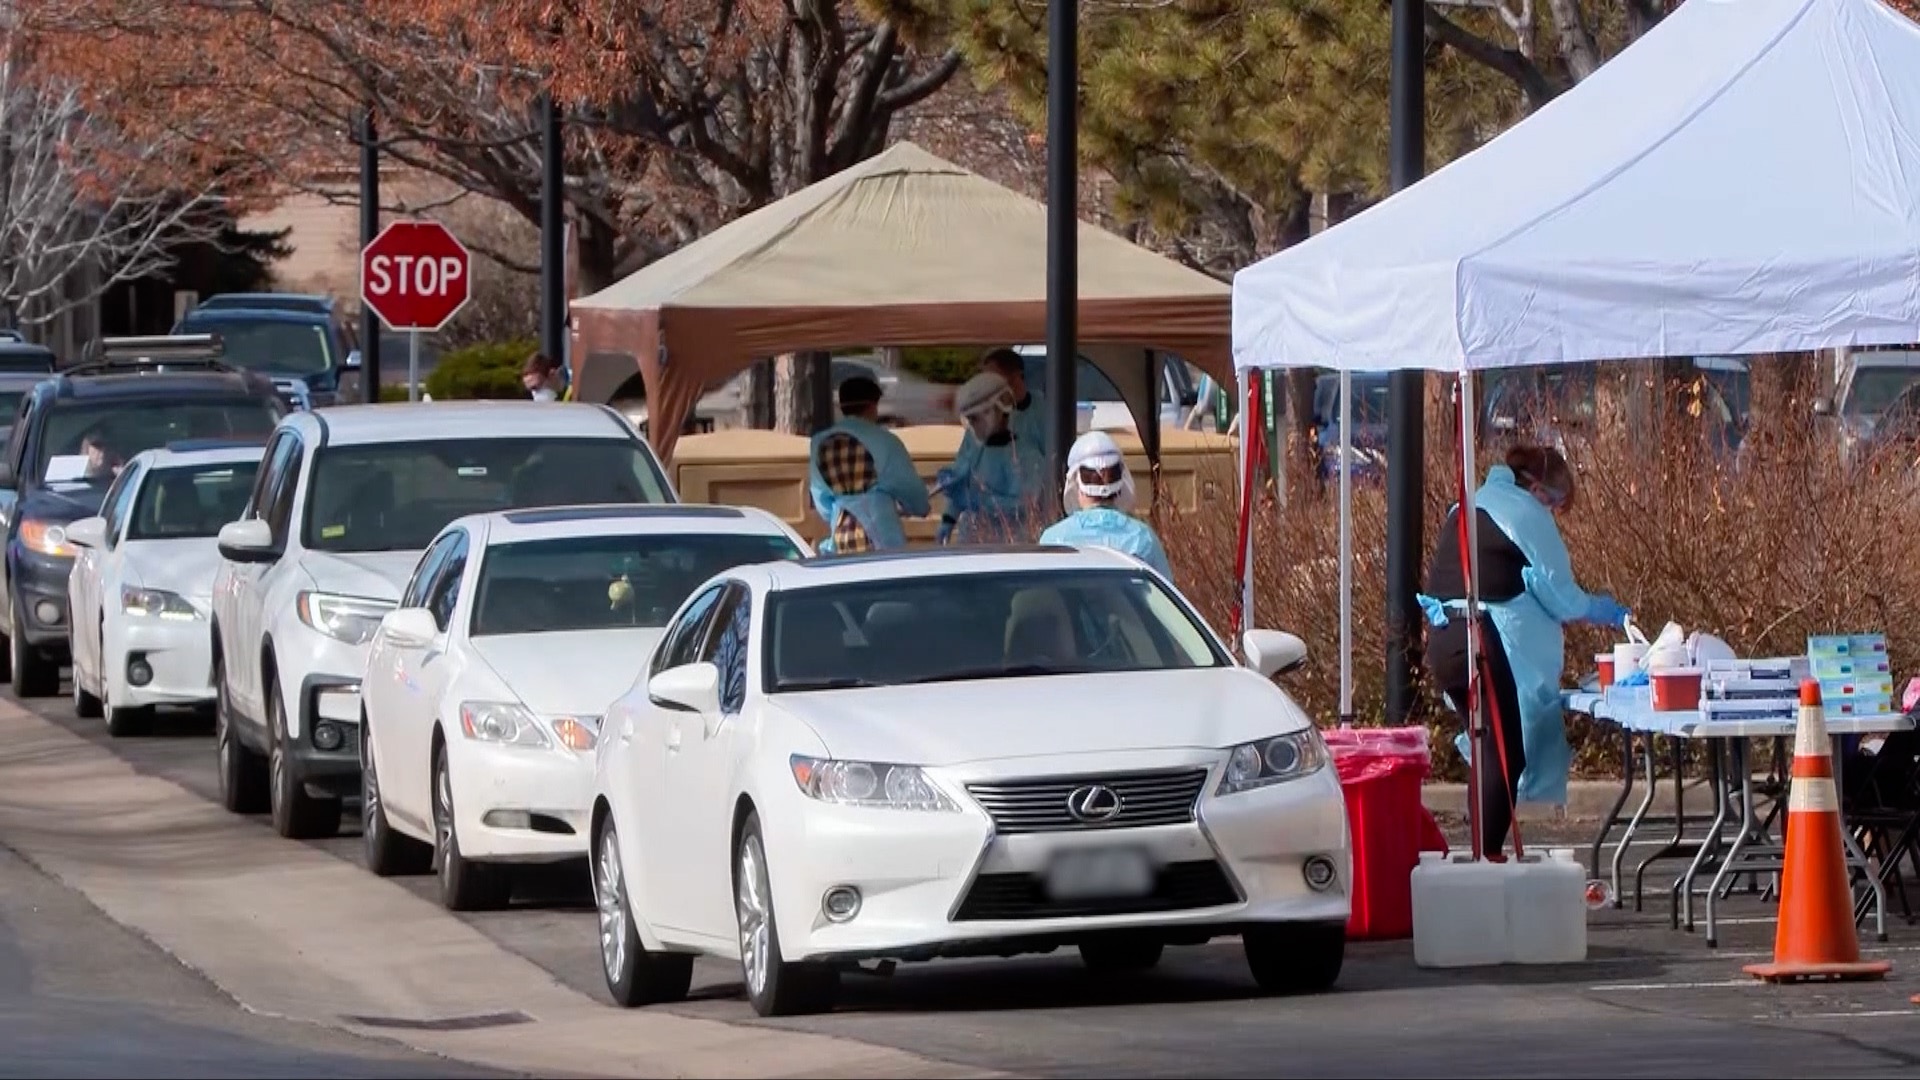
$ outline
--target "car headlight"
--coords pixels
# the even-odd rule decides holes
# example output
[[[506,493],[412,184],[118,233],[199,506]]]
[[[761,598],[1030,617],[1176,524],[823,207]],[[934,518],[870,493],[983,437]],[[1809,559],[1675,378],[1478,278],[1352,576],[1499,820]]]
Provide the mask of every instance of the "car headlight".
[[[528,710],[517,703],[473,701],[462,703],[459,710],[462,730],[467,737],[479,741],[522,747],[548,747],[551,741],[542,726]]]
[[[371,640],[385,615],[394,609],[395,603],[312,591],[301,591],[297,597],[297,612],[302,622],[319,632],[350,645],[362,645]]]
[[[896,764],[813,758],[794,754],[789,761],[795,782],[805,794],[820,801],[845,805],[905,810],[958,811],[958,805],[935,785],[920,767]]]
[[[201,614],[184,598],[175,593],[164,590],[122,586],[121,601],[123,612],[130,616],[155,618],[171,621],[193,621],[201,619]]]
[[[43,555],[66,558],[72,558],[75,554],[73,547],[68,544],[64,525],[35,520],[26,520],[21,523],[19,533],[20,542],[30,550]]]
[[[1329,757],[1326,746],[1317,729],[1308,728],[1299,732],[1238,745],[1231,750],[1226,769],[1215,795],[1226,795],[1260,788],[1312,774],[1326,765]]]

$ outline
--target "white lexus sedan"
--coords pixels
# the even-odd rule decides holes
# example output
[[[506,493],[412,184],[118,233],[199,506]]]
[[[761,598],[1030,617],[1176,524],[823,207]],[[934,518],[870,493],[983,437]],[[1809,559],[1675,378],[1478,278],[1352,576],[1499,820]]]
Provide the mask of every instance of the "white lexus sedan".
[[[1075,944],[1087,965],[1105,970],[1151,967],[1168,946],[1239,934],[1255,981],[1269,992],[1319,990],[1336,981],[1343,961],[1351,863],[1346,808],[1325,744],[1306,714],[1271,679],[1305,660],[1300,638],[1272,631],[1249,631],[1243,667],[1178,594],[1134,560],[1109,550],[1045,547],[888,553],[734,568],[699,588],[673,619],[643,678],[607,712],[595,774],[592,871],[604,972],[614,1000],[629,1006],[683,997],[695,953],[738,959],[754,1010],[768,1016],[831,1008],[841,971],[862,962],[1019,953]]]
[[[107,730],[116,738],[145,730],[157,705],[210,707],[213,702],[210,623],[211,590],[220,562],[214,536],[247,502],[262,455],[262,443],[189,445],[145,451],[129,461],[103,499],[101,514],[67,525],[66,538],[78,551],[68,583],[75,711],[83,718],[105,715]]]
[[[692,591],[715,574],[738,565],[811,555],[804,540],[776,517],[761,510],[684,504],[632,504],[509,510],[453,520],[427,547],[396,609],[385,616],[373,638],[362,683],[362,826],[368,866],[382,876],[437,869],[442,900],[453,911],[500,907],[511,899],[513,865],[585,857],[593,762],[603,712],[641,673],[666,623]]]

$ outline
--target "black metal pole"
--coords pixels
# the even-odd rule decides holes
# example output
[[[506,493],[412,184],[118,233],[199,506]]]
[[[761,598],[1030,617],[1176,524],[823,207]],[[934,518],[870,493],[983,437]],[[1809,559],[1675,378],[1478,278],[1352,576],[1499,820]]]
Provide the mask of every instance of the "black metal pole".
[[[540,278],[542,351],[555,361],[564,361],[566,352],[567,316],[565,290],[565,245],[563,147],[559,108],[549,94],[541,98],[543,137],[541,207],[541,241]]]
[[[1047,211],[1047,359],[1045,396],[1050,408],[1047,443],[1051,482],[1045,486],[1049,501],[1058,497],[1060,479],[1065,475],[1067,457],[1077,430],[1077,95],[1077,0],[1049,0],[1049,70]]]
[[[1388,410],[1387,529],[1387,566],[1388,627],[1386,687],[1386,723],[1397,726],[1407,721],[1415,706],[1415,676],[1419,663],[1417,594],[1423,560],[1424,466],[1424,371],[1415,369],[1394,372],[1390,378]],[[1392,0],[1390,94],[1390,170],[1395,191],[1418,183],[1424,172],[1424,96],[1425,0]]]
[[[380,228],[377,133],[373,111],[370,105],[362,112],[360,128],[360,239],[363,248],[374,240]],[[380,399],[381,373],[381,343],[382,323],[378,315],[363,303],[361,315],[360,346],[362,361],[360,376],[363,399],[366,403],[378,403]]]

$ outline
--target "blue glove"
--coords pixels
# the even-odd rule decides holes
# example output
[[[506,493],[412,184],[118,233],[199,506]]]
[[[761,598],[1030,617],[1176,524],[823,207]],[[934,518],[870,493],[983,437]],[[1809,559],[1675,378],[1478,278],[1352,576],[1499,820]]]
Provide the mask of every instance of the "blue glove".
[[[944,493],[950,492],[960,477],[952,467],[942,467],[936,474],[935,484],[938,489]]]
[[[955,529],[956,523],[954,519],[943,518],[937,530],[935,540],[938,545],[945,545],[949,543]]]
[[[962,483],[945,491],[948,508],[956,515],[977,509],[977,493],[971,484]]]
[[[1585,617],[1586,621],[1598,625],[1610,627],[1621,627],[1632,612],[1610,596],[1601,594],[1592,597]]]

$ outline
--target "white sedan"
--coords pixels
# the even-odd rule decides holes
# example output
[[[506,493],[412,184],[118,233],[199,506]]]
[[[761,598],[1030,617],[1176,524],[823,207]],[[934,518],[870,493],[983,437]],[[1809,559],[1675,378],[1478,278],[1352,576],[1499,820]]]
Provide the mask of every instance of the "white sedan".
[[[739,959],[752,1005],[763,1016],[830,1008],[842,969],[859,962],[1016,953],[1073,944],[1096,969],[1146,968],[1167,946],[1239,934],[1255,981],[1272,992],[1326,988],[1342,969],[1352,863],[1344,798],[1315,725],[1271,679],[1305,660],[1296,636],[1257,629],[1245,635],[1248,666],[1241,666],[1184,600],[1136,561],[1107,549],[944,550],[740,567],[702,586],[673,619],[643,679],[608,711],[595,773],[593,874],[604,972],[614,1000],[629,1006],[683,997],[695,953]]]
[[[145,451],[129,461],[104,497],[101,514],[67,525],[66,538],[78,551],[68,582],[74,705],[80,717],[105,716],[108,731],[115,736],[140,733],[150,722],[155,705],[211,706],[213,699],[210,626],[211,592],[220,559],[214,539],[222,525],[238,516],[249,496],[263,451],[258,442],[235,446]]]
[[[692,591],[712,575],[741,564],[803,557],[811,552],[799,534],[765,511],[714,506],[664,504],[525,509],[468,516],[452,522],[428,545],[396,609],[385,616],[371,643],[362,689],[363,834],[368,866],[381,876],[438,869],[442,901],[454,911],[501,907],[511,899],[513,864],[566,860],[586,855],[593,759],[603,712],[636,679],[667,621]]]

